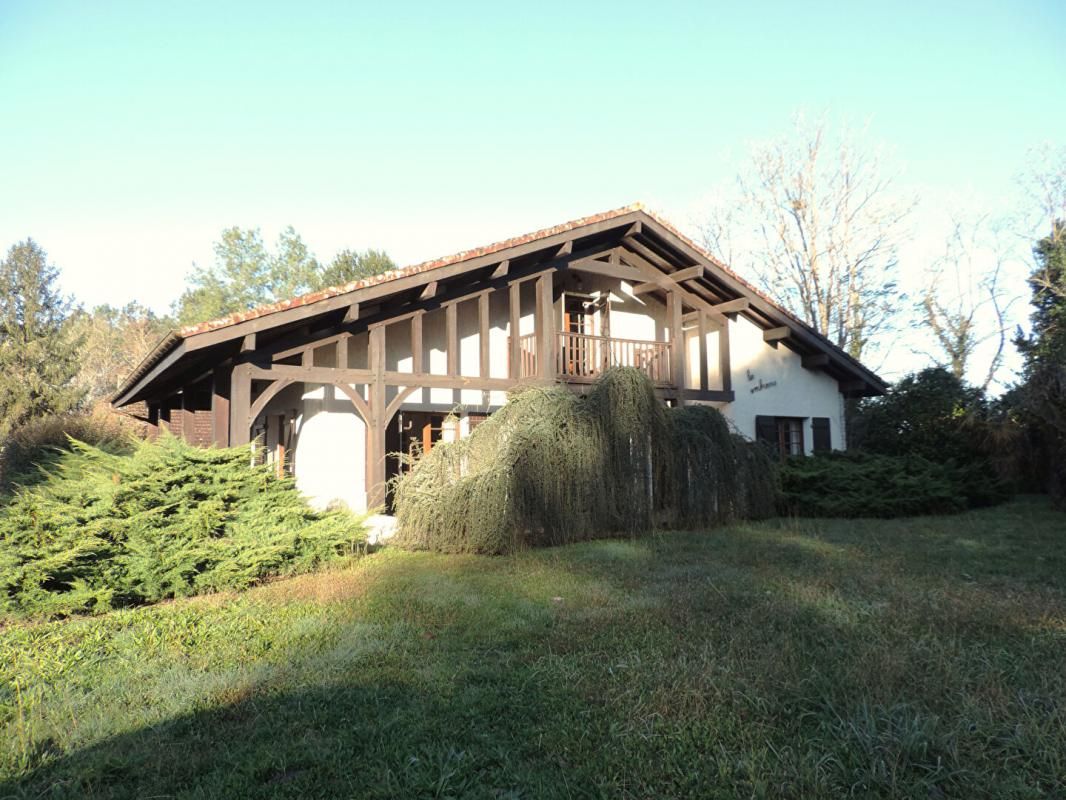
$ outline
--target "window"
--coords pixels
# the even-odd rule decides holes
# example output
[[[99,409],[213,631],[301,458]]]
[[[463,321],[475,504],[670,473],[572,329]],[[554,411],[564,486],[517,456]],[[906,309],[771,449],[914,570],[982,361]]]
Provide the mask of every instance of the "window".
[[[756,440],[768,445],[783,458],[792,455],[801,455],[805,454],[803,428],[804,418],[756,416]]]

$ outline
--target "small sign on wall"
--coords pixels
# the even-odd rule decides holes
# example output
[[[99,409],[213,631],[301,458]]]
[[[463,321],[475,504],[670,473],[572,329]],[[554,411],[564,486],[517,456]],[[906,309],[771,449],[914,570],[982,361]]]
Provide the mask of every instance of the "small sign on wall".
[[[760,378],[755,386],[751,387],[750,389],[751,395],[777,386],[777,381],[764,381]],[[752,382],[756,380],[754,373],[753,374],[750,369],[746,371],[748,381]]]

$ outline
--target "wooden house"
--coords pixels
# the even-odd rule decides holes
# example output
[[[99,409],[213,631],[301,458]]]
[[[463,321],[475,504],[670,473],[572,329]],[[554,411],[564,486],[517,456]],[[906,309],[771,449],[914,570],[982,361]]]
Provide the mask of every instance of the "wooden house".
[[[522,385],[560,383],[580,392],[610,365],[633,366],[646,372],[666,404],[706,403],[720,409],[742,435],[769,441],[784,454],[844,447],[844,398],[881,394],[887,387],[878,376],[766,297],[665,222],[639,206],[631,206],[172,332],[154,348],[113,397],[114,407],[143,407],[148,421],[204,446],[256,443],[257,457],[293,472],[301,489],[320,506],[341,501],[356,510],[383,505],[387,479],[403,467],[393,454],[464,434],[507,401],[507,392]]]

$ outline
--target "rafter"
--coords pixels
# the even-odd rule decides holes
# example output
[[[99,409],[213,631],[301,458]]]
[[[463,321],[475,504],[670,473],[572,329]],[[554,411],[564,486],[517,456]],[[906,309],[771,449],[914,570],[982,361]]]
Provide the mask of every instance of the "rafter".
[[[768,343],[776,343],[789,338],[791,334],[791,328],[784,326],[767,329],[763,331],[763,340]]]

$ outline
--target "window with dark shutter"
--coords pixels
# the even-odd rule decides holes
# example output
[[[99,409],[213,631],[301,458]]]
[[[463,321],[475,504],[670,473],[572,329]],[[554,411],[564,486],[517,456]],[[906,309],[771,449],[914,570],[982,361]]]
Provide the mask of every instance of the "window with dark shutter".
[[[813,449],[815,453],[823,452],[827,452],[831,451],[830,418],[812,418]]]
[[[778,442],[776,418],[771,416],[756,416],[756,440],[774,447],[776,450]]]

